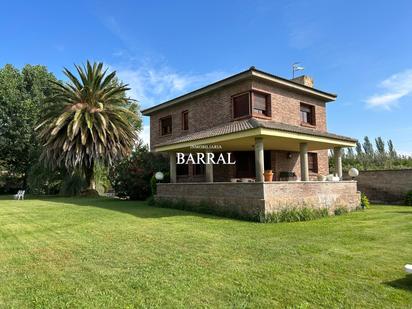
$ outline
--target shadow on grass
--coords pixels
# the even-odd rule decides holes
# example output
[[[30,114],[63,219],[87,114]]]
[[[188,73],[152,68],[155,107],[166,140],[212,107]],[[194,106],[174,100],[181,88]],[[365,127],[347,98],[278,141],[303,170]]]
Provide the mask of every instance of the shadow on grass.
[[[384,282],[384,284],[388,285],[394,288],[401,289],[411,292],[412,292],[412,275],[409,274],[402,278],[388,282]]]
[[[39,197],[35,199],[56,203],[62,203],[82,207],[92,207],[124,213],[141,218],[158,218],[178,216],[194,216],[204,218],[210,218],[222,220],[226,220],[229,218],[219,217],[212,215],[169,208],[165,208],[148,205],[146,201],[129,201],[111,198],[106,198],[102,197],[98,198],[84,198],[80,197],[76,198],[68,197],[69,198],[57,197]]]

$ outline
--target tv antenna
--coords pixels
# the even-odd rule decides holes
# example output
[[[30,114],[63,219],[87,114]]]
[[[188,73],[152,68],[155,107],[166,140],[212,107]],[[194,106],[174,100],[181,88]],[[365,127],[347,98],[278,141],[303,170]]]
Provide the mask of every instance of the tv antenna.
[[[292,78],[295,78],[295,72],[299,71],[303,71],[304,69],[304,67],[299,65],[300,63],[301,62],[296,62],[292,64]]]

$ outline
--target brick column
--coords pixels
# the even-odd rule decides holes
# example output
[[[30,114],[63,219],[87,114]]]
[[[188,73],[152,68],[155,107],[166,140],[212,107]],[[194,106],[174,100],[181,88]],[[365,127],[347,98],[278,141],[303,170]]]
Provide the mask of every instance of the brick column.
[[[206,182],[213,182],[213,164],[206,164],[205,166],[205,170]]]
[[[342,168],[342,151],[340,147],[335,147],[334,150],[335,169],[335,172],[337,176],[338,176],[341,180],[343,175]]]
[[[176,153],[172,152],[169,153],[170,163],[170,183],[175,183],[177,182],[176,173]]]
[[[255,164],[256,178],[256,182],[263,182],[264,180],[264,175],[263,177],[264,169],[264,150],[263,139],[261,138],[255,138]]]
[[[300,156],[301,176],[301,181],[308,181],[309,179],[308,159],[308,155],[307,151],[308,147],[307,143],[300,143]]]

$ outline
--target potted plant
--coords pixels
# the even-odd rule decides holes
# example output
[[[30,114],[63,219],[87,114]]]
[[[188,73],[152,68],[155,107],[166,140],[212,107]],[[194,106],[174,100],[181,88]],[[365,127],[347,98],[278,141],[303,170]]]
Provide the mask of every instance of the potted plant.
[[[273,178],[273,174],[272,170],[265,170],[263,174],[264,176],[264,181],[271,182]]]

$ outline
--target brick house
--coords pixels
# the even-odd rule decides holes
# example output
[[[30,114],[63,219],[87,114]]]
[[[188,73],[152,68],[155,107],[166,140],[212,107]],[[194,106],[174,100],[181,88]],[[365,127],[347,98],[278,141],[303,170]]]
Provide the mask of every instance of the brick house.
[[[150,145],[152,151],[169,152],[171,183],[159,186],[158,198],[186,198],[191,200],[210,199],[211,195],[217,204],[243,204],[238,198],[239,192],[247,198],[262,191],[248,203],[265,212],[279,208],[289,197],[278,199],[278,191],[296,189],[296,193],[303,195],[305,204],[309,200],[314,204],[332,208],[339,204],[346,204],[353,208],[357,202],[356,183],[343,181],[332,183],[316,181],[319,175],[329,175],[328,160],[328,149],[334,149],[336,164],[336,174],[342,179],[341,152],[342,147],[354,147],[357,140],[328,132],[326,122],[326,103],[336,100],[336,95],[316,89],[311,78],[304,76],[289,80],[252,68],[189,93],[142,111],[143,115],[150,116]],[[176,165],[176,152],[189,153],[198,152],[201,147],[210,148],[202,151],[230,152],[236,161],[235,165],[191,164]],[[273,182],[264,182],[263,174],[265,170],[273,170]],[[236,206],[240,212],[250,211],[247,206]],[[286,182],[280,180],[299,180]],[[321,199],[330,201],[325,204]],[[269,195],[276,196],[269,199]]]

